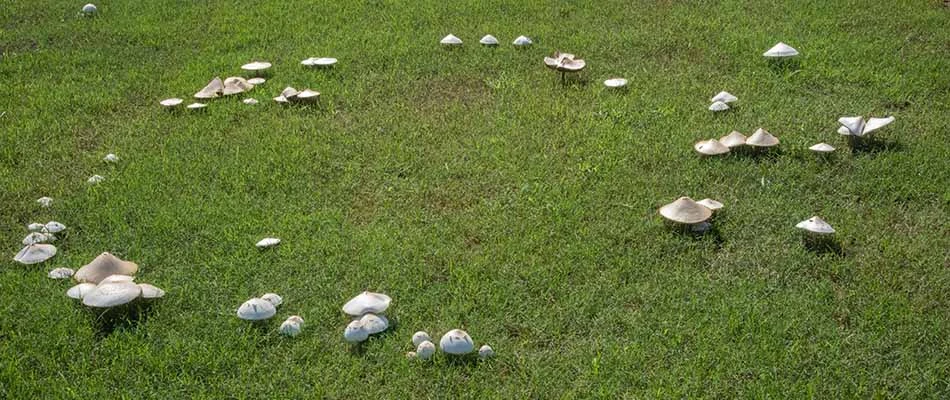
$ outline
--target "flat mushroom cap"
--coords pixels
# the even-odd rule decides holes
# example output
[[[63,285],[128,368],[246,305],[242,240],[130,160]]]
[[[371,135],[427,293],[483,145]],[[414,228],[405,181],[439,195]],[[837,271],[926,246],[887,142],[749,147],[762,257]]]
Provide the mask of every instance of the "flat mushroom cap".
[[[183,101],[183,99],[177,98],[171,98],[160,101],[160,105],[167,107],[174,107],[180,105]]]
[[[864,132],[865,122],[863,117],[858,116],[856,117],[845,117],[839,118],[838,122],[849,131],[850,134],[858,136],[863,136]]]
[[[440,40],[440,44],[444,45],[448,45],[452,46],[457,45],[461,45],[463,44],[462,40],[452,34],[449,34]]]
[[[626,86],[628,82],[626,79],[622,78],[612,78],[604,81],[604,85],[607,87],[612,88],[620,88]]]
[[[259,103],[259,101],[253,98],[247,98],[241,101],[244,102],[242,103],[249,105],[255,105]]]
[[[224,90],[224,86],[223,82],[220,77],[216,77],[211,81],[207,85],[194,95],[194,98],[201,99],[209,99],[217,97]]]
[[[720,202],[709,198],[706,198],[696,202],[699,204],[713,211],[721,209],[724,205]]]
[[[368,313],[378,314],[384,312],[389,306],[391,301],[390,297],[384,294],[365,291],[350,300],[342,307],[343,312],[349,315],[358,317]]]
[[[45,224],[35,223],[29,223],[31,224],[27,225],[27,230],[31,232],[42,232],[45,228]]]
[[[731,149],[715,139],[708,139],[710,140],[701,141],[694,144],[694,149],[699,153],[705,155],[718,155],[728,153]]]
[[[25,247],[30,245],[49,242],[55,238],[53,235],[44,233],[36,232],[32,232],[25,236],[21,242]]]
[[[487,46],[494,46],[499,44],[499,40],[492,35],[488,34],[479,39],[479,43],[480,43]]]
[[[270,62],[256,61],[241,66],[241,69],[247,71],[258,71],[265,70],[271,67],[272,65]]]
[[[708,220],[712,215],[712,210],[696,202],[688,197],[681,197],[672,203],[665,205],[659,209],[659,213],[665,218],[674,222],[686,224],[696,224]]]
[[[738,98],[730,93],[725,91],[721,91],[710,99],[711,102],[718,102],[729,103],[734,102],[738,100]]]
[[[361,342],[368,339],[369,334],[362,324],[361,320],[354,320],[349,323],[346,327],[344,331],[344,337],[346,341],[353,343]]]
[[[551,57],[544,57],[544,64],[550,68],[563,72],[576,72],[582,70],[586,65],[586,61],[579,59],[575,59],[573,54],[557,52]]]
[[[165,291],[155,286],[146,283],[138,284],[141,290],[141,297],[145,299],[161,298],[165,295]]]
[[[874,131],[884,127],[895,121],[895,118],[893,116],[885,118],[869,118],[867,122],[864,127],[862,134],[868,134]]]
[[[193,110],[203,109],[203,108],[207,107],[207,104],[195,102],[186,106],[186,108]]]
[[[368,313],[363,316],[360,320],[364,328],[370,335],[382,332],[389,328],[389,324],[388,320],[385,316]]]
[[[763,54],[764,57],[777,58],[797,56],[799,53],[797,50],[786,44],[782,42],[780,42],[768,50]]]
[[[730,106],[724,102],[720,101],[717,101],[713,103],[708,107],[708,110],[716,112],[723,111],[730,109]]]
[[[453,329],[441,337],[439,346],[441,350],[449,354],[460,355],[469,353],[474,350],[474,342],[467,332],[459,329]]]
[[[822,142],[809,147],[809,149],[815,152],[823,153],[827,153],[832,152],[836,149],[834,147],[826,143]]]
[[[124,261],[107,252],[104,252],[96,257],[93,261],[79,269],[73,277],[78,282],[99,283],[106,278],[112,275],[133,275],[138,271],[138,266],[135,262]]]
[[[224,96],[228,96],[242,93],[251,90],[254,86],[245,79],[241,77],[229,77],[224,80],[224,87],[222,93]]]
[[[732,131],[727,135],[720,138],[719,141],[724,145],[730,148],[736,147],[740,146],[745,145],[747,137],[739,132],[737,131]]]
[[[802,229],[812,233],[821,234],[832,234],[836,232],[833,227],[821,218],[817,216],[813,216],[807,220],[802,221],[796,224],[796,228]]]
[[[34,244],[23,247],[15,256],[14,260],[20,263],[27,265],[41,263],[55,256],[57,249],[55,246],[48,244]]]
[[[241,305],[236,313],[238,317],[243,320],[255,321],[267,319],[273,317],[276,313],[276,309],[273,304],[265,300],[258,298],[252,298]]]
[[[279,244],[280,244],[281,240],[278,238],[265,238],[256,243],[256,247],[261,248],[266,248],[275,246]]]
[[[531,39],[523,35],[520,36],[519,36],[513,41],[513,45],[518,46],[527,46],[532,44],[533,43]]]
[[[74,286],[67,290],[66,295],[69,297],[77,300],[81,300],[85,295],[89,293],[95,289],[97,285],[90,283],[81,283]]]
[[[68,268],[64,268],[56,268],[52,270],[48,273],[48,277],[52,279],[67,279],[71,277],[74,273],[73,269]]]
[[[46,231],[50,233],[58,233],[63,231],[66,230],[66,226],[64,224],[54,221],[49,221],[45,226]]]
[[[297,99],[306,101],[313,100],[319,97],[320,93],[316,91],[309,89],[305,89],[297,94],[296,97]]]
[[[759,128],[755,133],[747,138],[746,143],[748,145],[758,147],[771,147],[779,144],[780,143],[779,139],[763,129]]]
[[[276,307],[281,305],[283,300],[282,301],[282,297],[275,293],[267,293],[260,297],[262,299],[269,302],[275,306]]]
[[[114,283],[108,283],[97,285],[96,288],[82,297],[83,304],[87,306],[99,308],[106,308],[118,306],[126,304],[137,298],[141,295],[142,291],[140,287],[134,283],[130,282],[116,282]]]
[[[254,78],[248,79],[247,82],[253,85],[260,85],[266,82],[266,78],[256,77]]]

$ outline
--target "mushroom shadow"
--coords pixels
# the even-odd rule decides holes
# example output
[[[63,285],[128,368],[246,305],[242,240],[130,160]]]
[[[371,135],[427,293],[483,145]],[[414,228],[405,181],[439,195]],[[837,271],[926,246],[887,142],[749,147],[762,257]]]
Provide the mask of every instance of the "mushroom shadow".
[[[767,60],[769,68],[775,73],[780,74],[786,74],[790,72],[793,74],[802,70],[801,63],[798,57],[784,57],[771,59]]]
[[[144,323],[147,319],[153,306],[153,302],[145,301],[135,301],[128,304],[103,310],[81,306],[94,316],[94,321],[96,332],[95,336],[98,341],[104,339],[118,329],[136,329],[140,323]]]
[[[462,355],[452,355],[443,353],[445,365],[458,366],[474,366],[478,364],[479,358],[476,351],[471,353]]]
[[[683,238],[688,238],[694,240],[712,240],[718,251],[724,243],[724,240],[717,226],[714,222],[715,216],[708,221],[709,227],[705,229],[693,229],[694,225],[700,225],[698,224],[667,224],[672,225],[671,230],[673,234]]]
[[[814,235],[805,235],[803,239],[803,245],[810,252],[818,254],[834,254],[838,256],[847,256],[839,241],[832,235],[812,236]]]
[[[772,147],[758,147],[745,145],[743,146],[733,147],[727,155],[731,155],[732,157],[750,159],[759,162],[776,162],[784,153],[782,149],[776,146]]]
[[[898,152],[903,150],[903,145],[899,142],[892,140],[880,139],[873,137],[869,137],[861,138],[853,136],[848,136],[848,143],[852,153],[856,155],[863,154],[873,154],[887,151],[892,152],[896,151]]]

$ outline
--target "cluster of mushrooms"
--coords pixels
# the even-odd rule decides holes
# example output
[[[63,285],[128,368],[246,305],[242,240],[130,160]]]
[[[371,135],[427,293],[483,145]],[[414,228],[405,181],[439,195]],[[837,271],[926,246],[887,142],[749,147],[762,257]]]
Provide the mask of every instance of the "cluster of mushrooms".
[[[457,47],[463,45],[463,41],[453,34],[449,34],[440,40],[440,44],[447,47]],[[488,47],[494,47],[499,45],[498,39],[494,36],[490,34],[487,34],[478,41],[481,44]],[[511,43],[517,47],[522,47],[529,46],[534,42],[529,38],[523,35],[518,37]]]
[[[78,284],[67,290],[66,295],[71,298],[81,300],[82,304],[93,308],[106,309],[126,305],[138,299],[146,300],[160,298],[165,295],[165,291],[147,283],[134,283],[134,275],[138,270],[138,265],[134,262],[122,260],[107,252],[103,252],[91,262],[82,267],[73,274],[69,269],[57,269],[50,273],[51,277],[57,272],[56,278],[65,279],[71,275]]]
[[[475,347],[474,341],[466,331],[459,329],[452,329],[443,335],[439,342],[439,348],[445,353],[451,356],[463,356],[472,353]],[[435,346],[432,342],[429,334],[423,331],[418,331],[412,335],[411,341],[416,350],[407,353],[408,358],[417,358],[423,360],[428,360],[435,354],[436,350]],[[494,351],[491,346],[485,344],[478,349],[478,356],[482,359],[486,359],[494,356]]]
[[[737,97],[726,91],[721,91],[710,99],[712,103],[708,108],[710,111],[717,112],[729,110],[731,108],[729,104],[737,101],[739,99]]]
[[[24,247],[14,256],[14,261],[28,265],[41,263],[55,256],[57,252],[57,248],[49,243],[57,239],[56,234],[60,233],[66,230],[66,226],[56,221],[51,221],[45,224],[32,223],[27,226],[28,234],[21,242]]]
[[[378,334],[389,328],[389,321],[383,314],[388,308],[391,302],[391,298],[384,294],[366,291],[349,300],[342,308],[343,312],[351,317],[351,321],[344,329],[344,338],[347,342],[354,343],[360,343],[368,339],[370,335]]]
[[[712,218],[714,211],[720,210],[724,206],[721,202],[708,198],[698,201],[698,202],[689,197],[683,196],[671,203],[662,206],[659,210],[659,214],[668,220],[680,226],[685,227],[694,232],[703,232],[708,231],[712,227],[708,220]]]
[[[711,156],[722,155],[741,147],[746,146],[760,151],[766,149],[776,146],[780,144],[780,140],[766,130],[759,127],[749,138],[737,131],[733,131],[726,135],[718,139],[714,138],[700,141],[694,144],[694,150],[700,154],[706,156]]]
[[[277,309],[283,302],[283,298],[279,295],[275,293],[266,293],[260,297],[252,298],[241,304],[237,311],[238,318],[248,321],[257,322],[269,319],[276,315]],[[303,318],[298,315],[292,315],[285,320],[279,328],[279,333],[293,337],[298,335],[302,330],[304,322]]]

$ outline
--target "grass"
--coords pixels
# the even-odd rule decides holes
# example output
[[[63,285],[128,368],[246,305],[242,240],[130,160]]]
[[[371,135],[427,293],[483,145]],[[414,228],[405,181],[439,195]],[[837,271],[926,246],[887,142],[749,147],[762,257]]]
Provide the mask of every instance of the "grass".
[[[79,3],[13,0],[0,9],[0,234],[7,244],[0,274],[0,397],[7,398],[790,398],[950,398],[950,162],[950,48],[949,9],[940,1],[457,2],[374,0],[354,2],[102,2],[98,18],[77,18]],[[140,263],[139,279],[169,292],[137,322],[106,330],[101,319],[63,295],[71,283],[45,278],[52,267],[80,267],[105,250]],[[187,98],[215,76],[239,75],[239,65],[257,58],[275,63],[270,80],[250,94],[263,102],[254,108],[232,99],[215,100],[204,114],[164,112],[157,101],[172,96]],[[394,328],[355,351],[342,342],[342,303],[366,288],[391,294]],[[459,326],[497,350],[490,362],[412,362],[404,357],[416,329],[437,336]],[[715,222],[717,233],[698,238],[673,233],[656,214],[656,208],[682,195],[720,199],[727,206]],[[697,158],[690,147],[697,140],[762,127],[781,138],[781,152],[769,157]],[[70,228],[55,258],[37,267],[11,262],[29,222],[61,221]],[[850,152],[835,131],[838,116],[894,115],[898,122],[880,132],[874,149]],[[817,213],[838,228],[839,253],[809,252],[793,225]],[[258,329],[233,317],[240,302],[272,290],[285,299],[275,319]],[[565,86],[540,61],[557,49],[588,59],[588,70]],[[287,85],[323,91],[320,106],[281,108],[269,100]],[[772,69],[759,54],[780,40],[802,51],[798,69]],[[738,95],[739,107],[724,115],[707,113],[708,98],[722,89]],[[305,332],[294,340],[276,336],[277,325],[291,313],[306,318]],[[341,60],[331,71],[305,70],[298,61],[311,56],[332,56]],[[806,148],[822,140],[840,148],[827,162],[816,159]],[[609,93],[599,82],[615,75],[631,80],[627,94]],[[273,251],[258,251],[252,244],[268,235],[285,240]],[[436,45],[449,32],[467,42],[452,52]],[[534,38],[535,46],[519,51],[506,43],[522,33]],[[475,44],[487,32],[506,44],[490,50]],[[33,203],[41,195],[56,199],[50,210]],[[101,163],[110,151],[123,159],[116,166]],[[93,173],[107,177],[99,187],[85,184]]]

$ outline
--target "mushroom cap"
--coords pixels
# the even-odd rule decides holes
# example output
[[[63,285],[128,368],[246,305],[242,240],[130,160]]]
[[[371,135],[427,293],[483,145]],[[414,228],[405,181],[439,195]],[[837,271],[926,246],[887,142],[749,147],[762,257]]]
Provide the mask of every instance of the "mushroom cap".
[[[281,305],[283,301],[281,296],[275,293],[267,293],[263,295],[262,294],[261,299],[262,299],[269,302],[275,306],[276,307]]]
[[[256,243],[256,247],[263,249],[263,248],[267,248],[275,246],[279,244],[280,244],[281,240],[278,238],[272,238],[268,237],[263,239]]]
[[[663,206],[659,209],[659,213],[665,218],[674,222],[685,224],[695,224],[708,220],[712,215],[712,210],[696,202],[688,197],[681,197],[673,202]]]
[[[253,98],[247,98],[241,101],[244,102],[242,103],[249,105],[255,105],[259,103],[259,101]]]
[[[883,127],[888,125],[896,120],[892,115],[891,117],[881,118],[869,118],[867,122],[864,127],[862,134],[866,135]]]
[[[48,244],[33,244],[24,247],[14,256],[14,261],[27,265],[41,263],[55,256],[57,249],[55,246]]]
[[[133,276],[117,274],[115,275],[111,275],[103,279],[98,283],[99,285],[111,283],[129,282],[133,282],[135,278]]]
[[[709,198],[706,198],[696,202],[699,204],[713,211],[721,209],[724,205],[720,202]]]
[[[132,282],[115,282],[111,283],[98,284],[95,289],[86,294],[81,298],[84,305],[97,308],[108,308],[126,304],[137,298],[142,294],[142,290],[139,286]]]
[[[356,343],[364,341],[368,338],[369,334],[362,324],[361,320],[353,320],[348,324],[344,330],[344,337],[347,342]]]
[[[186,106],[186,108],[193,110],[198,110],[207,107],[207,104],[195,102]]]
[[[285,96],[281,95],[279,96],[273,98],[273,99],[275,102],[284,104],[289,103],[289,101]]]
[[[834,151],[835,149],[834,147],[826,143],[822,142],[809,147],[809,149],[815,152],[824,153],[829,153]]]
[[[762,54],[764,57],[775,58],[780,58],[796,56],[800,53],[797,50],[786,44],[782,42],[780,42]]]
[[[97,12],[97,8],[94,4],[90,3],[88,3],[82,7],[82,13],[87,14],[94,14]]]
[[[863,136],[864,132],[865,122],[862,116],[855,117],[842,117],[837,120],[841,125],[847,129],[850,134],[857,136]]]
[[[739,132],[734,130],[727,135],[719,139],[720,143],[730,148],[736,147],[740,146],[745,145],[747,137]]]
[[[532,44],[533,43],[531,39],[523,35],[516,37],[516,39],[511,43],[516,46],[527,46]]]
[[[368,313],[378,314],[384,312],[389,306],[391,302],[391,298],[384,294],[365,291],[348,301],[342,308],[343,312],[349,315],[359,317]]]
[[[488,46],[495,46],[499,44],[499,42],[497,38],[492,35],[488,34],[484,35],[479,41],[479,43]]]
[[[109,163],[114,163],[119,161],[119,159],[117,155],[112,153],[110,153],[105,156],[104,155],[103,161]]]
[[[141,290],[141,297],[145,299],[149,299],[160,298],[164,296],[166,292],[158,287],[146,283],[138,284]]]
[[[626,86],[628,82],[626,79],[622,78],[612,78],[604,81],[604,85],[609,88],[620,88]]]
[[[461,39],[452,34],[449,34],[440,40],[440,44],[449,46],[453,46],[462,45],[463,43]]]
[[[439,346],[443,352],[450,354],[459,355],[470,353],[474,350],[474,342],[466,331],[458,329],[453,329],[441,337]]]
[[[35,223],[35,222],[27,225],[27,230],[31,232],[42,232],[45,228],[45,224]]]
[[[132,276],[138,271],[138,264],[128,261],[124,261],[107,252],[103,252],[92,261],[82,267],[75,273],[74,278],[77,282],[85,282],[98,284],[103,280],[112,275],[123,275]]]
[[[66,295],[71,298],[78,300],[81,300],[84,296],[92,291],[96,289],[96,285],[91,283],[81,283],[74,286],[67,290]]]
[[[287,86],[289,87],[287,87],[281,91],[281,96],[289,100],[290,99],[298,95],[299,91],[292,87]]]
[[[715,139],[709,139],[707,140],[698,142],[694,144],[694,149],[699,153],[705,155],[718,155],[728,153],[731,149]]]
[[[478,349],[478,354],[480,358],[485,359],[490,358],[494,356],[494,352],[492,348],[488,345],[487,344],[482,346]]]
[[[310,89],[306,89],[296,94],[296,98],[300,100],[313,100],[319,97],[321,93]]]
[[[431,338],[427,332],[421,331],[417,331],[419,332],[414,333],[412,337],[412,342],[414,346],[419,346],[422,342],[431,340]]]
[[[730,106],[724,102],[720,101],[717,101],[713,103],[708,107],[708,110],[715,112],[725,111],[726,110],[730,109]]]
[[[272,65],[270,62],[256,61],[241,66],[241,69],[247,71],[258,71],[265,70],[271,67]]]
[[[245,79],[241,77],[229,77],[224,80],[224,88],[222,92],[223,96],[228,96],[242,93],[251,90],[254,86]]]
[[[183,102],[183,99],[177,98],[171,98],[160,101],[160,105],[167,107],[175,107],[179,105]]]
[[[716,102],[731,103],[737,101],[738,99],[737,97],[726,91],[721,91],[710,99],[711,102]]]
[[[746,140],[746,144],[751,146],[760,147],[771,147],[779,144],[780,143],[779,139],[763,129],[759,128],[750,136]]]
[[[248,79],[247,82],[253,85],[260,85],[265,83],[267,79],[259,77],[253,77],[255,78]]]
[[[22,240],[22,244],[25,246],[41,243],[45,243],[50,241],[55,238],[53,235],[39,232],[31,232]]]
[[[385,316],[369,313],[362,316],[360,320],[364,328],[370,335],[382,332],[389,328],[389,324],[388,320]]]
[[[298,315],[293,315],[289,317],[288,317],[286,321],[290,321],[302,325],[304,324],[304,319]]]
[[[50,233],[58,233],[63,231],[66,230],[66,226],[63,224],[55,221],[51,221],[46,224],[45,225],[45,230]]]
[[[421,359],[425,360],[430,358],[436,353],[436,348],[434,344],[428,340],[420,342],[417,346],[416,351],[416,355]]]
[[[53,199],[49,197],[43,196],[35,201],[43,207],[50,207],[53,201]]]
[[[309,59],[310,61],[309,66],[320,67],[329,67],[334,65],[339,61],[335,58],[329,57],[322,57],[320,58],[313,58]]]
[[[821,218],[817,216],[814,216],[806,220],[800,222],[796,224],[796,228],[802,229],[812,233],[821,234],[832,234],[836,232],[833,227]]]
[[[87,183],[90,184],[96,184],[100,183],[106,179],[103,176],[99,175],[93,175],[87,179]]]
[[[252,298],[241,305],[237,311],[237,317],[243,320],[255,321],[267,319],[273,317],[276,313],[276,309],[273,304],[265,300],[258,298]]]
[[[71,277],[74,273],[73,269],[60,267],[61,268],[56,268],[52,270],[48,273],[48,277],[52,279],[66,279]]]
[[[224,86],[223,82],[220,77],[216,77],[198,92],[194,96],[194,98],[201,99],[209,99],[217,97],[224,90]]]
[[[573,54],[557,52],[551,57],[544,57],[544,64],[550,68],[563,72],[576,72],[581,70],[586,66],[586,62],[581,59],[575,59]]]
[[[844,126],[840,126],[837,130],[837,133],[844,136],[851,136],[852,134],[848,128]]]
[[[294,337],[298,335],[302,330],[302,323],[291,319],[292,317],[286,320],[280,325],[279,329],[279,333],[287,336]]]

